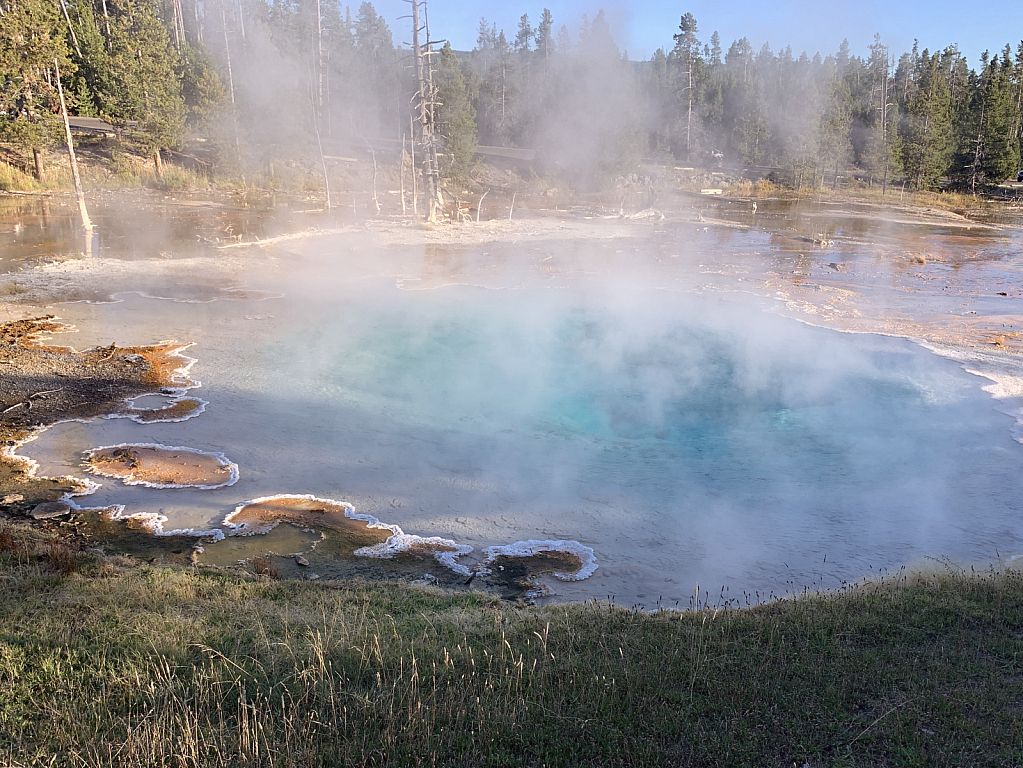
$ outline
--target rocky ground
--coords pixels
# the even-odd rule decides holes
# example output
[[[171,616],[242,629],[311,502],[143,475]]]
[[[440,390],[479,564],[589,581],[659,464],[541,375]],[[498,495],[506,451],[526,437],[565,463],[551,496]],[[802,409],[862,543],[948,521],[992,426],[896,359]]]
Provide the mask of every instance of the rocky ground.
[[[126,399],[150,392],[177,391],[187,385],[182,372],[190,361],[178,354],[183,345],[171,343],[142,347],[119,347],[115,344],[79,352],[70,347],[54,346],[43,340],[46,335],[71,330],[49,316],[7,322],[0,326],[0,364],[4,372],[0,380],[0,440],[5,445],[0,460],[0,510],[8,513],[45,515],[55,510],[52,504],[68,493],[76,494],[86,490],[86,484],[72,478],[40,478],[34,476],[31,462],[14,454],[17,447],[45,428],[61,421],[90,419],[118,412],[126,406]]]

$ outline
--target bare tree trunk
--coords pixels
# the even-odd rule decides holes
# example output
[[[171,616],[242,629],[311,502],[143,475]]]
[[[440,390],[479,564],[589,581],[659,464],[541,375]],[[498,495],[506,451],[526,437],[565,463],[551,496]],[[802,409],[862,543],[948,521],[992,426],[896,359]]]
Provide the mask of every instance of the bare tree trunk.
[[[373,164],[373,196],[372,198],[378,215],[380,214],[381,210],[377,192],[377,182],[378,170],[375,151],[370,143],[365,139],[370,152]]]
[[[423,172],[427,198],[427,220],[436,221],[439,213],[440,203],[439,175],[437,171],[435,138],[432,104],[432,84],[428,65],[425,60],[428,54],[420,43],[420,0],[407,0],[412,6],[413,33],[412,37],[415,72],[418,90],[417,119],[423,151]],[[429,48],[430,43],[428,32],[424,47]]]
[[[226,23],[226,13],[224,7],[224,0],[221,0],[221,10],[222,24],[229,84],[229,89],[232,105],[236,104],[230,49],[228,31]]]
[[[154,152],[154,166],[155,172],[158,177],[162,178],[163,170],[163,166],[160,148],[156,148]]]
[[[691,162],[691,124],[693,100],[693,81],[692,83],[693,67],[692,55],[690,52],[689,59],[689,68],[688,72],[689,84],[688,89],[689,93],[688,104],[687,127],[687,162]]]
[[[318,116],[314,114],[314,121],[313,119],[315,134],[317,139],[317,143],[320,156],[325,188],[325,204],[326,210],[331,211],[331,201],[329,179],[318,126]]]
[[[413,126],[412,133],[412,139],[410,143],[410,162],[412,181],[412,197],[413,215],[418,216],[417,184],[416,175],[415,150],[415,135]],[[412,123],[412,119],[410,116],[410,127]]]
[[[490,189],[487,189],[486,191],[480,199],[477,207],[476,220],[477,225],[480,220],[480,214],[482,206],[483,201],[489,193]]]
[[[324,105],[324,77],[323,54],[322,31],[322,17],[320,0],[316,1],[317,20],[317,104],[321,112]]]
[[[181,0],[173,0],[175,31],[176,38],[187,43],[187,36],[184,21],[184,12],[181,4]]]
[[[32,148],[34,163],[34,176],[38,182],[45,182],[45,177],[44,162],[42,152],[37,148]]]
[[[181,37],[179,32],[177,6],[176,0],[172,0],[171,7],[172,15],[174,40],[175,44],[175,48],[180,54],[181,46]]]
[[[60,0],[59,4],[67,24],[72,40],[75,51],[79,58],[82,59],[82,55],[77,37],[71,23],[68,13],[66,4],[64,0]]]
[[[326,54],[326,65],[324,69],[325,114],[326,116],[326,124],[328,137],[332,137],[332,116],[330,92],[331,85],[329,76],[330,74],[330,51],[328,47]]]
[[[399,171],[400,179],[400,193],[403,216],[407,214],[404,179],[406,154],[405,151],[405,137],[403,134],[403,140],[400,158],[400,167]]]
[[[55,58],[55,72],[62,118],[64,123],[66,140],[68,148],[73,180],[80,211],[83,227],[91,241],[93,226],[87,210],[77,162],[74,150],[74,146],[66,109],[62,86],[60,82],[59,65]]]
[[[432,54],[434,53],[432,49],[433,42],[430,33],[427,1],[422,0],[422,4],[424,16],[424,26],[426,37],[423,54],[426,65],[426,81],[429,98],[427,104],[429,112],[429,121],[431,128],[431,142],[427,145],[434,176],[434,185],[436,192],[436,201],[438,208],[443,207],[444,203],[439,167],[436,119],[435,109],[437,105],[435,88],[433,82]]]
[[[205,17],[205,13],[201,18],[200,13],[198,0],[193,0],[193,8],[196,27],[196,40],[200,45],[204,43],[203,26],[202,22]]]
[[[242,178],[244,183],[244,173],[242,169],[242,159],[240,148],[239,134],[232,64],[230,50],[228,31],[226,23],[226,15],[224,6],[225,0],[220,0],[220,6],[227,67],[230,93],[232,106],[232,113],[237,160]]]
[[[246,37],[243,8],[241,4],[241,0],[237,0],[236,11],[239,24],[239,28],[242,38],[243,48],[245,47]]]
[[[109,16],[107,7],[106,0],[102,0],[102,8],[104,17],[107,36],[107,40],[108,50],[110,49],[111,43],[111,36],[109,22]]]

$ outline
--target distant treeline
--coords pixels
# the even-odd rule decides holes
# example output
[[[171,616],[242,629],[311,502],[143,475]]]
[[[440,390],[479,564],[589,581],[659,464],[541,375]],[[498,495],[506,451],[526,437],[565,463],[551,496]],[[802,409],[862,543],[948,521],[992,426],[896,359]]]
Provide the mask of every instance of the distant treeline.
[[[853,171],[871,183],[887,183],[897,177],[918,188],[954,187],[973,191],[1014,176],[1019,168],[1023,119],[1023,43],[985,56],[974,70],[954,45],[935,51],[917,49],[895,56],[876,36],[867,58],[851,55],[848,43],[827,57],[753,48],[745,37],[723,49],[718,33],[702,40],[695,18],[685,13],[670,49],[659,49],[648,62],[632,62],[618,46],[603,12],[582,19],[574,36],[544,8],[535,27],[524,14],[512,38],[481,19],[476,47],[467,54],[439,48],[433,58],[436,120],[445,143],[444,172],[460,180],[470,172],[477,143],[537,148],[550,171],[586,182],[632,172],[642,158],[698,166],[732,163],[780,168],[798,185],[821,186]],[[368,1],[355,10],[327,0],[0,0],[0,138],[21,148],[41,150],[60,140],[56,64],[71,115],[98,116],[128,130],[125,140],[150,153],[181,146],[191,135],[206,137],[217,169],[230,174],[269,164],[315,142],[409,137],[415,88],[408,48],[396,46],[390,29]]]

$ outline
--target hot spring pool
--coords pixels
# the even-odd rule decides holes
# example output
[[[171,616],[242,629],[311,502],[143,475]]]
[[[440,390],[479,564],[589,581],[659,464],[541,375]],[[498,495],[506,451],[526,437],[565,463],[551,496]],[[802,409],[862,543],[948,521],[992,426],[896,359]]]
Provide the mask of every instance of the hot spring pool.
[[[764,595],[824,587],[943,555],[972,564],[1023,551],[1023,447],[1012,439],[1013,419],[997,411],[982,379],[906,340],[822,330],[776,316],[748,296],[709,297],[639,285],[558,281],[493,290],[461,284],[403,291],[390,277],[308,279],[295,275],[274,279],[285,298],[260,302],[179,303],[128,295],[115,305],[66,305],[58,314],[83,329],[73,344],[150,342],[168,337],[192,341],[207,412],[185,423],[141,425],[122,420],[60,425],[20,451],[40,461],[42,473],[81,474],[79,452],[93,446],[139,441],[220,451],[241,468],[237,485],[215,490],[155,490],[105,481],[88,503],[164,513],[174,528],[216,526],[240,501],[282,492],[344,500],[410,533],[442,536],[477,548],[524,539],[573,539],[594,548],[600,568],[588,581],[555,584],[562,598],[612,597],[625,604],[687,603],[698,582],[703,592]]]

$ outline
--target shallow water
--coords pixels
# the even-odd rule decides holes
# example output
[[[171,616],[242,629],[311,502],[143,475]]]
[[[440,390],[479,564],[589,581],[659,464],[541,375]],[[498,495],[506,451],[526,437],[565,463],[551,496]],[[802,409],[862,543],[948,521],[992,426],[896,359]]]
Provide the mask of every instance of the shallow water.
[[[995,313],[1003,299],[990,288],[1020,292],[1018,234],[911,223],[761,205],[759,225],[739,206],[715,202],[712,213],[732,227],[676,222],[653,225],[642,238],[371,249],[364,238],[323,239],[291,246],[296,256],[272,274],[251,273],[248,288],[283,292],[283,299],[195,304],[124,295],[118,304],[64,304],[57,312],[82,330],[66,340],[80,348],[115,340],[123,346],[169,338],[191,341],[207,412],[184,423],[142,425],[124,419],[59,425],[19,451],[38,460],[43,474],[82,474],[80,452],[97,445],[156,443],[222,452],[240,467],[240,481],[230,488],[155,490],[106,481],[89,502],[167,515],[169,528],[216,526],[240,501],[280,493],[310,494],[344,501],[406,531],[482,547],[528,539],[574,539],[594,548],[600,567],[588,581],[552,584],[561,598],[614,597],[625,604],[687,603],[695,587],[736,598],[822,587],[943,556],[978,564],[1023,551],[1023,447],[1012,439],[1014,419],[997,411],[982,379],[906,340],[815,328],[775,314],[774,286],[808,292],[836,275],[831,260],[857,268],[857,306],[837,305],[829,322],[853,328],[858,314],[956,317],[980,305]],[[938,253],[924,267],[910,269],[891,254],[911,248]],[[960,292],[918,291],[953,268]],[[823,229],[839,243],[817,251],[807,240]]]
[[[95,230],[93,238],[87,242],[81,229],[77,204],[70,195],[0,196],[0,275],[57,259],[89,256],[132,260],[185,258],[209,253],[211,247],[244,239],[264,238],[320,222],[325,218],[317,211],[306,211],[300,201],[284,201],[288,204],[273,209],[271,198],[247,199],[241,196],[215,201],[182,193],[161,195],[139,190],[90,194],[89,211]]]
[[[268,554],[283,556],[300,554],[306,552],[322,539],[322,535],[284,522],[276,527],[265,535],[257,537],[245,536],[229,537],[213,545],[208,545],[196,557],[198,563],[222,567],[231,566],[258,556]]]

